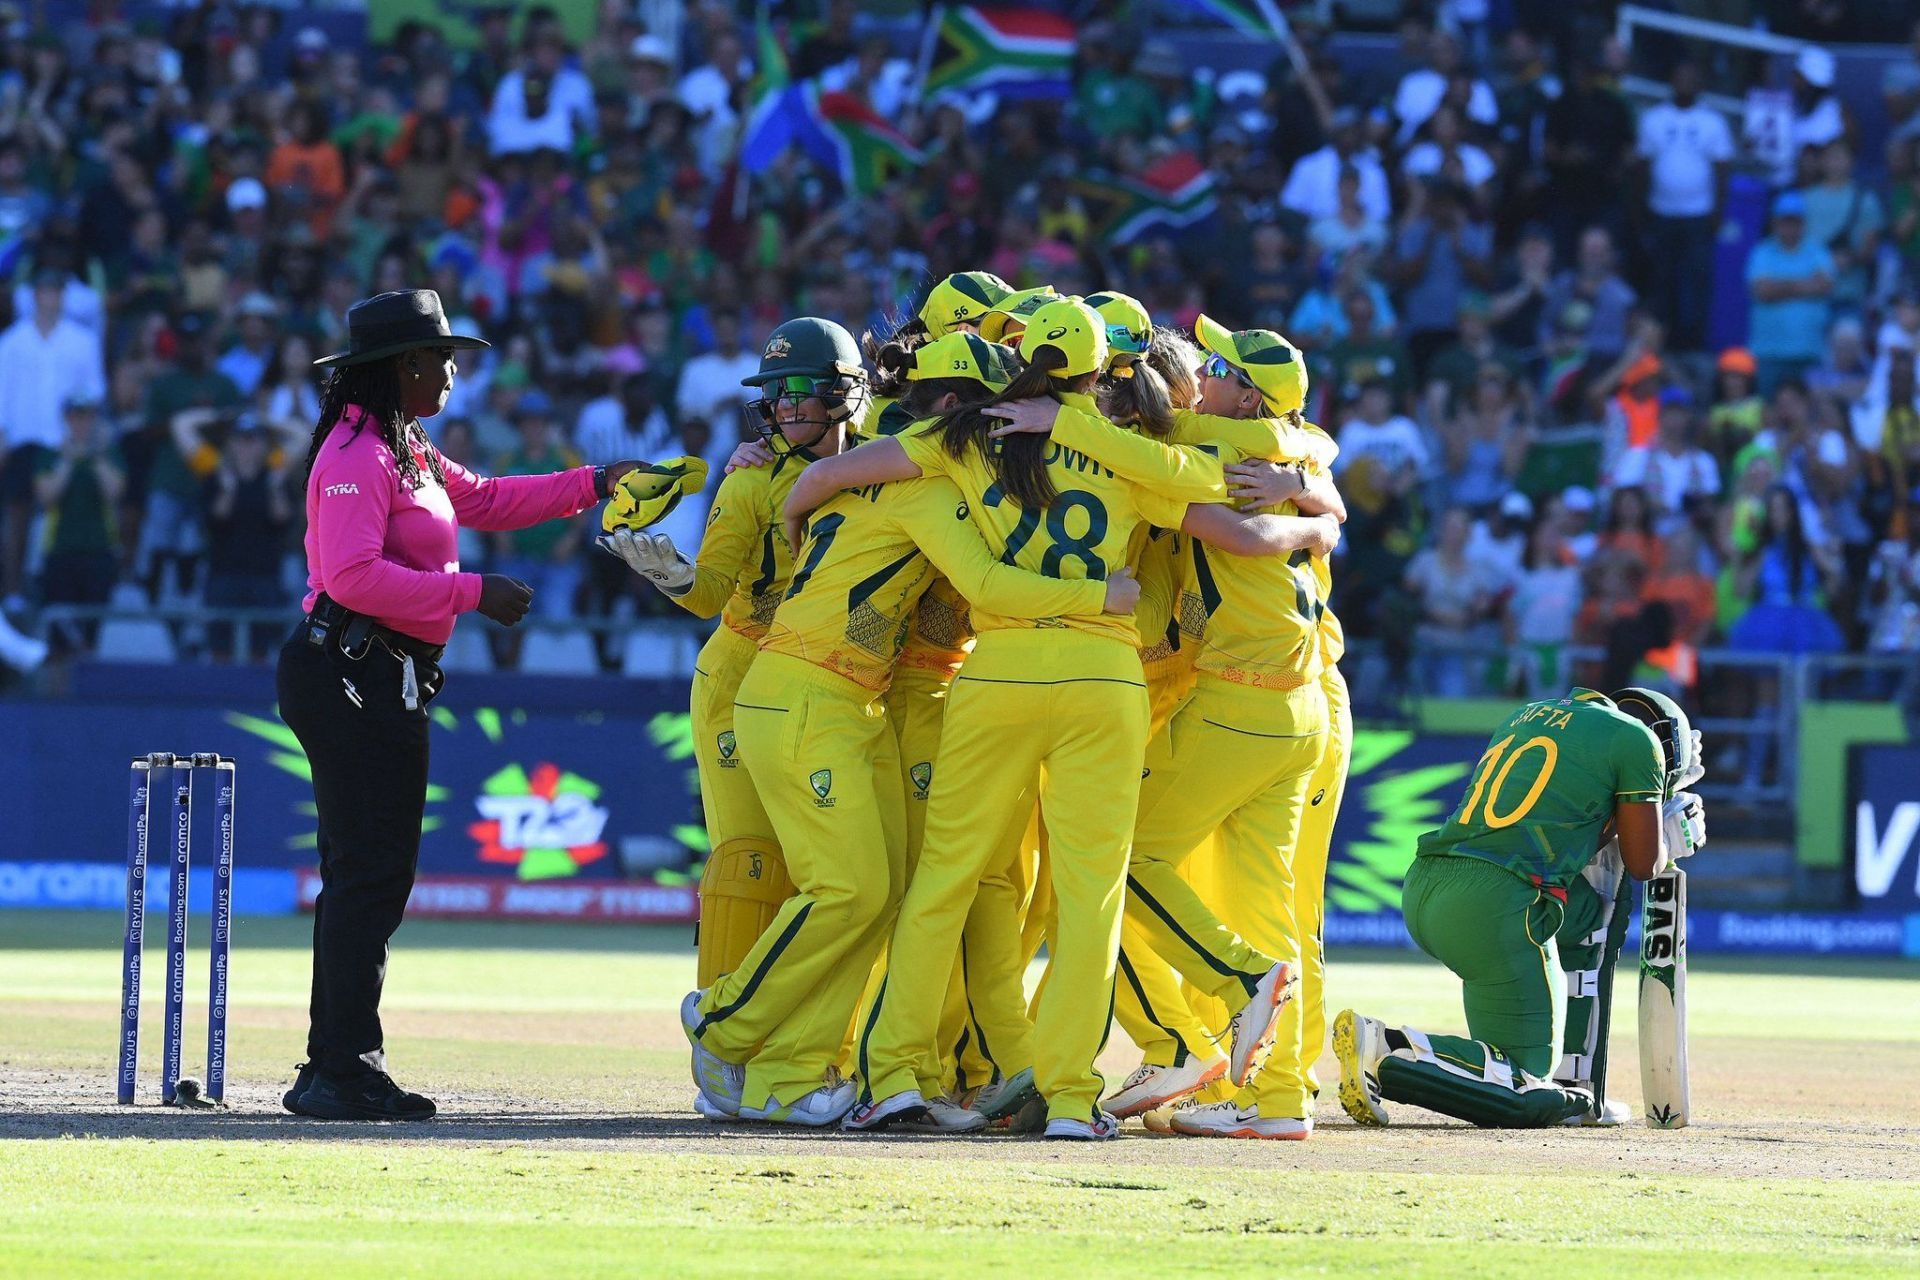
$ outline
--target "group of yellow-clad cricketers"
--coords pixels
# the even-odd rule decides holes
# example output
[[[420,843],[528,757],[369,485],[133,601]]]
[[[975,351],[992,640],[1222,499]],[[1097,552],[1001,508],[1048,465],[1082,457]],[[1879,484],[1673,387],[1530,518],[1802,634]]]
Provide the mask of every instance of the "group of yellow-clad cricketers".
[[[718,489],[696,560],[644,526],[701,479],[682,463],[635,476],[602,544],[694,614],[722,619],[697,661],[690,710],[711,849],[700,896],[699,986],[681,1005],[701,1113],[715,1119],[965,1134],[998,1123],[1063,1139],[1108,1139],[1129,1115],[1164,1133],[1302,1139],[1311,1134],[1324,1018],[1321,901],[1328,847],[1346,776],[1351,731],[1327,566],[1345,511],[1329,478],[1334,443],[1300,416],[1307,385],[1301,354],[1277,334],[1197,321],[1200,352],[1120,293],[1068,298],[971,271],[946,278],[867,366],[851,334],[817,317],[787,321],[765,342],[752,410],[766,449],[744,446]],[[1094,1064],[1115,1018],[1143,1052],[1143,1064],[1111,1094]],[[1049,963],[1031,1004],[1022,979],[1043,942]]]

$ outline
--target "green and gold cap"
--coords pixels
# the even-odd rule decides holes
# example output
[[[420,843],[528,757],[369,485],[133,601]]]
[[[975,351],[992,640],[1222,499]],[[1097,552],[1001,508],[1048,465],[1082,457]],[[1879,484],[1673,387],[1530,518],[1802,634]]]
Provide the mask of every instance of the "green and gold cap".
[[[1202,349],[1220,357],[1245,375],[1276,415],[1303,409],[1308,388],[1308,376],[1303,354],[1278,333],[1262,329],[1231,331],[1202,313],[1195,322],[1195,335]]]
[[[951,378],[965,378],[981,384],[996,394],[1006,389],[1017,375],[1016,354],[1012,349],[967,332],[953,332],[923,345],[913,352],[913,365],[906,375],[909,382]]]
[[[982,318],[980,325],[980,335],[992,341],[1010,344],[1019,340],[1021,332],[1038,308],[1062,296],[1050,286],[1038,287],[1009,293]]]
[[[958,325],[965,323],[979,324],[986,314],[1013,291],[1004,280],[989,272],[970,271],[951,274],[933,286],[917,315],[929,336],[936,339],[952,333]]]
[[[1128,295],[1112,291],[1102,291],[1087,296],[1084,300],[1105,321],[1111,362],[1115,364],[1130,363],[1145,353],[1153,336],[1153,325],[1145,308],[1138,300]]]
[[[1106,326],[1098,314],[1079,298],[1055,298],[1038,307],[1029,315],[1019,348],[1020,355],[1030,364],[1042,347],[1056,347],[1068,357],[1065,367],[1049,370],[1053,378],[1067,380],[1105,369],[1108,352]]]

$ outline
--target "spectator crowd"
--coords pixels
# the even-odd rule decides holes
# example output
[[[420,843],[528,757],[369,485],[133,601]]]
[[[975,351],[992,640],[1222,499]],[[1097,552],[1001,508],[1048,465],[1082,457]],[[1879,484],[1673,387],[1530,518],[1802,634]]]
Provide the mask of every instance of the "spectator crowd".
[[[1407,4],[1394,51],[1360,56],[1302,13],[1261,74],[1200,75],[1181,50],[1191,5],[1054,5],[1077,24],[1070,92],[1058,100],[919,90],[919,11],[800,0],[770,10],[788,74],[853,96],[901,129],[917,154],[872,191],[851,192],[797,150],[752,174],[738,160],[765,68],[751,3],[607,0],[584,40],[539,5],[474,9],[471,42],[416,20],[382,35],[305,24],[300,11],[213,2],[130,23],[115,0],[96,0],[55,26],[0,13],[0,312],[0,612],[27,631],[46,606],[191,602],[257,610],[297,599],[301,466],[317,409],[314,356],[342,347],[346,305],[369,292],[425,283],[495,347],[463,367],[434,437],[451,458],[500,473],[694,452],[719,465],[743,435],[741,409],[760,334],[801,312],[884,334],[948,271],[988,268],[1018,286],[1130,291],[1163,323],[1187,327],[1199,313],[1282,331],[1311,355],[1314,417],[1336,435],[1351,518],[1334,603],[1383,686],[1455,693],[1564,687],[1570,646],[1597,648],[1617,674],[1651,666],[1685,689],[1705,646],[1764,652],[1912,651],[1920,641],[1920,24],[1865,119],[1836,95],[1836,57],[1813,45],[1777,68],[1793,104],[1784,155],[1758,156],[1702,90],[1745,91],[1728,66],[1680,45],[1634,55],[1668,90],[1654,101],[1628,98],[1609,4]],[[529,580],[546,617],[627,618],[660,607],[572,523],[469,536],[462,560]],[[1079,176],[1131,173],[1184,151],[1205,165],[1218,206],[1199,234],[1152,230],[1123,244],[1104,240]],[[1742,261],[1725,252],[1742,182],[1765,217]],[[180,641],[219,659],[243,649],[229,629],[208,625]],[[1716,294],[1745,309],[1745,340],[1717,342]],[[668,531],[691,552],[705,505],[686,502]],[[85,647],[90,631],[53,627],[55,649]]]

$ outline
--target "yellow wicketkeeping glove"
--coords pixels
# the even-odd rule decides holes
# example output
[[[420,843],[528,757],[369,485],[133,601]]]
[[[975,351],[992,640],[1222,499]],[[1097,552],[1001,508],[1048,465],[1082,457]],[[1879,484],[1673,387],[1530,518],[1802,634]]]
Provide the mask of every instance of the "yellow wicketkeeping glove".
[[[708,462],[698,456],[684,456],[640,466],[624,475],[615,486],[602,518],[603,531],[610,534],[620,530],[636,531],[650,527],[671,513],[686,494],[700,492],[709,474]]]

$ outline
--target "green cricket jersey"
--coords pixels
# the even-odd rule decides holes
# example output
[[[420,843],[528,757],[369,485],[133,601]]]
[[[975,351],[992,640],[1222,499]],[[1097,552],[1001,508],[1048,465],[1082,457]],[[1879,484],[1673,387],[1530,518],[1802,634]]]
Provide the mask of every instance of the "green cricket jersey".
[[[1531,883],[1565,889],[1594,856],[1617,802],[1662,801],[1665,771],[1661,747],[1651,731],[1596,692],[1578,688],[1564,698],[1532,702],[1518,709],[1496,732],[1476,766],[1464,799],[1442,827],[1419,838],[1417,856],[1469,857],[1491,862]]]

